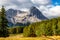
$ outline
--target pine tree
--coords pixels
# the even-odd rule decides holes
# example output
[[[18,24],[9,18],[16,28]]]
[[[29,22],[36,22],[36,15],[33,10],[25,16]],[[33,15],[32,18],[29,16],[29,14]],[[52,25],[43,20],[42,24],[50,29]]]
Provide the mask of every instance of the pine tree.
[[[8,22],[6,18],[5,10],[4,6],[2,6],[1,11],[0,15],[1,13],[0,18],[0,37],[5,37],[9,36],[8,33],[8,28],[7,30],[8,24],[7,25]]]

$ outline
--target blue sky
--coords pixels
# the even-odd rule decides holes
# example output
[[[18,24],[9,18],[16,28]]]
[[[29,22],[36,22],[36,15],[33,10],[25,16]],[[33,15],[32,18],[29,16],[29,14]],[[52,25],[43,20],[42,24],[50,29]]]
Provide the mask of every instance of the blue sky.
[[[60,0],[52,0],[52,4],[56,6],[56,5],[60,5]]]

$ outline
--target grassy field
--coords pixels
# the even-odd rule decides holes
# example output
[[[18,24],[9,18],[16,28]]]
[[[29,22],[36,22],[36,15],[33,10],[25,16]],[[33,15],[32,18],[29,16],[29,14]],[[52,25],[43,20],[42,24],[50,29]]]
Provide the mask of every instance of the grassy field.
[[[19,35],[15,35],[5,38],[0,38],[0,40],[60,40],[60,36],[53,36],[41,37],[23,37],[23,35],[21,35],[17,34]]]

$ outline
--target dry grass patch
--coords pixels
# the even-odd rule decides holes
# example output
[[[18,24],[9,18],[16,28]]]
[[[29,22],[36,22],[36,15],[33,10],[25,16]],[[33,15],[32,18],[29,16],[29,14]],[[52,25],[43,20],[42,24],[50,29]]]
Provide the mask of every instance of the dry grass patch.
[[[60,40],[60,36],[53,36],[41,37],[21,37],[18,35],[14,36],[12,36],[5,38],[0,38],[0,40]]]

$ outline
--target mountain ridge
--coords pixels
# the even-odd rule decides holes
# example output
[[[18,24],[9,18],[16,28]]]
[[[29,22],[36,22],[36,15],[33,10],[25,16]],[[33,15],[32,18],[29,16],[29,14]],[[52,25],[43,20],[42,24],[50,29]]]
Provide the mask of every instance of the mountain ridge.
[[[32,23],[37,22],[48,19],[48,18],[43,15],[41,11],[40,11],[35,7],[31,7],[29,12],[18,10],[10,9],[6,11],[6,15],[8,15],[6,17],[9,23],[10,22],[14,24],[19,23],[25,24],[29,22]]]

